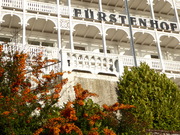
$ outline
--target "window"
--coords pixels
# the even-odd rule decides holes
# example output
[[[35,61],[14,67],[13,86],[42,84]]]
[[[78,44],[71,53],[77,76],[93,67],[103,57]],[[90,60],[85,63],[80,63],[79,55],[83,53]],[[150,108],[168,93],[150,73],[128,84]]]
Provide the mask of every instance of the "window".
[[[103,53],[104,52],[103,49],[100,49],[100,52]],[[107,50],[107,53],[110,53],[110,50]]]
[[[6,43],[11,41],[11,39],[10,38],[0,37],[0,41],[2,41]]]
[[[53,43],[47,42],[42,42],[42,46],[46,46],[53,47],[54,46]]]
[[[75,46],[74,49],[77,50],[81,50],[85,51],[85,47]]]
[[[33,45],[40,45],[40,42],[36,41],[34,41],[28,40],[28,44]]]
[[[151,55],[151,58],[156,59],[160,58],[157,56],[159,55]]]

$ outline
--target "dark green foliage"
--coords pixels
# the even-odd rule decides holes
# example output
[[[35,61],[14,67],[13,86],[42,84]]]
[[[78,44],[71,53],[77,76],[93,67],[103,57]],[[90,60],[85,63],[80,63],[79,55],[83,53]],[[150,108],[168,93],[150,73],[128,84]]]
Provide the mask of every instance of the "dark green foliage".
[[[76,111],[76,116],[79,118],[77,119],[79,120],[75,121],[75,125],[76,125],[82,130],[83,134],[87,134],[92,131],[93,128],[100,133],[103,133],[103,129],[106,128],[113,130],[115,133],[119,133],[118,132],[117,128],[118,130],[119,120],[118,121],[117,116],[112,112],[108,112],[104,110],[101,106],[96,103],[93,102],[92,99],[87,99],[84,104],[85,105],[74,104],[74,107]],[[92,117],[97,117],[97,121],[96,119],[95,122]],[[94,121],[94,123],[95,124],[90,123]]]
[[[165,74],[158,73],[151,69],[147,64],[141,63],[140,67],[132,67],[130,71],[126,66],[123,75],[118,84],[119,101],[120,103],[129,104],[136,106],[136,109],[124,110],[122,112],[123,115],[121,128],[124,129],[124,132],[129,132],[129,134],[133,134],[137,132],[144,134],[145,129],[152,129],[171,130],[180,131],[180,92],[177,85],[174,82],[167,78]]]

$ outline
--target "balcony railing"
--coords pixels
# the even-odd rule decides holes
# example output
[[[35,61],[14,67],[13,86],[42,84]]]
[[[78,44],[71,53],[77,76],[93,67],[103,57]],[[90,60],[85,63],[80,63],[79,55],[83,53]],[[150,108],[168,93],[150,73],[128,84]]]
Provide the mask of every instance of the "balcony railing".
[[[123,71],[124,66],[126,66],[130,67],[134,66],[134,60],[132,56],[126,56],[120,55],[122,56],[114,55],[105,56],[102,54],[95,54],[91,52],[72,52],[68,50],[64,50],[66,51],[63,51],[63,58],[66,58],[66,60],[64,60],[66,67],[65,69],[74,70],[88,71],[92,73],[98,73],[113,74],[117,76],[119,76]],[[168,72],[168,77],[170,74],[170,77],[180,77],[178,74],[180,74],[180,61],[174,61],[164,60],[165,70],[166,71]],[[151,59],[139,57],[137,57],[137,62],[139,66],[141,62],[144,62],[146,63],[151,67],[149,68],[161,71],[162,71],[162,69],[161,64],[159,59]]]
[[[67,49],[66,50],[62,50],[62,54],[63,70],[72,71],[72,70],[76,70],[85,71],[97,74],[101,73],[106,74],[112,74],[118,76],[122,74],[124,66],[132,67],[134,64],[133,57],[131,56],[117,55],[116,54],[105,56],[101,53],[97,53],[97,54],[91,52],[85,51],[77,51],[71,52],[71,50]],[[24,52],[29,54],[31,60],[35,56],[40,52],[44,53],[43,54],[43,58],[54,59],[61,59],[58,48],[54,47],[43,47],[31,45],[24,46],[24,50],[22,45],[16,45],[12,44],[8,45],[4,44],[4,51],[6,52],[10,50],[16,51],[17,50],[23,50]],[[167,71],[169,77],[176,77],[180,78],[180,61],[176,61],[164,60],[165,71]],[[139,57],[137,57],[137,62],[139,66],[142,61],[146,63],[151,67],[149,68],[157,70],[161,71],[162,69],[161,64],[159,59],[151,59]],[[61,68],[59,63],[55,65],[48,66],[44,69],[45,73],[47,73],[53,70],[56,71],[60,71],[59,68]]]
[[[27,10],[37,11],[42,12],[53,13],[57,13],[57,6],[55,4],[45,3],[32,1],[28,1],[27,4]]]
[[[53,4],[45,2],[29,1],[28,0],[25,4],[25,9],[29,11],[41,12],[49,14],[55,14],[60,13],[62,15],[68,16],[69,14],[69,8],[68,6],[60,5],[60,9],[59,10],[61,11],[56,11],[58,10],[57,8],[57,4]],[[23,0],[2,0],[2,6],[5,7],[12,8],[23,9]],[[105,12],[105,14],[109,16],[109,15],[113,13],[109,12]],[[85,14],[82,14],[81,17],[84,18],[85,18]],[[150,18],[143,17],[143,19],[147,19],[149,20]],[[172,22],[168,22],[166,19],[166,22],[170,24]],[[95,8],[94,11],[94,12],[98,12]],[[162,22],[165,20],[162,20],[158,22]],[[73,12],[73,8],[72,6],[72,11],[70,12]],[[174,21],[173,23],[175,23]],[[139,25],[138,27],[140,27]]]
[[[56,4],[46,3],[34,1],[27,1],[25,9],[31,11],[41,12],[48,13],[57,14],[57,6]],[[23,9],[23,0],[2,0],[2,6],[5,7],[9,7],[19,9]],[[69,15],[69,13],[68,6],[62,6],[61,4],[60,13],[62,15]]]
[[[54,59],[58,60],[59,54],[58,48],[52,47],[43,47],[30,45],[22,46],[22,44],[14,45],[16,44],[11,43],[9,44],[4,44],[3,47],[3,51],[7,53],[7,52],[11,51],[12,52],[20,51],[18,52],[24,51],[22,52],[27,53],[30,60],[34,60],[32,59],[38,56],[36,55],[42,52],[42,59],[48,58],[49,59]],[[53,64],[50,62],[42,69],[45,74],[47,74],[53,70],[55,72],[59,72],[61,67],[59,66],[61,65],[59,61],[57,64]]]

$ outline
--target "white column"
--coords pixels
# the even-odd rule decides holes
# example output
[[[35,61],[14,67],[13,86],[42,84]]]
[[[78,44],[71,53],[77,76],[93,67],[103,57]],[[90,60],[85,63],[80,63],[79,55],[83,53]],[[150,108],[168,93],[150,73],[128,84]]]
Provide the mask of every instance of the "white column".
[[[134,66],[137,67],[137,62],[135,50],[134,41],[133,33],[131,20],[130,17],[129,8],[128,4],[128,0],[125,0],[125,7],[128,20],[129,26],[129,37],[130,43],[131,49],[130,47],[131,50],[134,62]]]
[[[178,14],[176,5],[175,0],[172,0],[174,9],[174,11],[177,23],[178,31],[180,31],[180,23]]]
[[[23,41],[22,40],[23,44],[23,48],[25,48],[26,44],[26,9],[27,3],[26,5],[26,0],[23,0],[23,37],[22,35]]]
[[[2,0],[0,0],[0,16],[1,18],[1,14],[2,6]]]
[[[106,32],[104,27],[104,23],[105,23],[102,19],[101,24],[101,33],[102,37],[103,49],[104,55],[107,56],[107,52],[106,39]],[[103,11],[102,8],[102,0],[99,0],[99,11],[102,12]]]
[[[162,56],[162,51],[161,50],[159,37],[157,31],[156,27],[155,29],[154,27],[155,34],[156,40],[155,38],[156,41],[158,54],[161,64],[162,68],[162,72],[166,71],[165,70],[165,68]],[[152,19],[155,20],[154,10],[153,5],[153,0],[150,0],[148,1],[150,5],[150,10]]]
[[[71,50],[73,53],[74,49],[73,36],[73,30],[72,19],[73,21],[72,15],[71,4],[71,0],[68,0],[69,14],[69,19],[70,23],[69,21],[70,29],[70,42]]]
[[[148,2],[150,6],[151,17],[154,21],[155,20],[154,9],[153,7],[154,3],[153,5],[153,0],[148,0]]]
[[[1,14],[2,10],[2,0],[0,0],[0,26],[3,20],[2,19],[2,12]]]
[[[58,44],[57,48],[58,46],[58,59],[60,63],[58,67],[59,67],[61,73],[62,71],[63,73],[63,64],[62,51],[61,36],[61,32],[60,19],[61,15],[60,14],[60,7],[59,3],[60,5],[59,0],[57,0],[56,4],[57,2],[57,36],[58,40],[57,38]]]

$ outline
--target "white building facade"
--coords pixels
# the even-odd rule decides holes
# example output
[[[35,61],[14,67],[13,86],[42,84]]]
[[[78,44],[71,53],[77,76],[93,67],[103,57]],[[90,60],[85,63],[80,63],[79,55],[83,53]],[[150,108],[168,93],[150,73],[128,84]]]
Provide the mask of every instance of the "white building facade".
[[[94,74],[100,74],[111,75],[119,77],[122,74],[124,66],[133,67],[135,58],[138,66],[142,62],[146,62],[151,68],[167,74],[171,78],[177,79],[180,78],[180,1],[176,0],[128,0],[128,7],[130,18],[128,16],[125,4],[125,1],[121,0],[0,0],[0,43],[2,44],[6,43],[26,52],[30,53],[32,58],[39,52],[42,51],[45,57],[52,59],[58,59],[60,64],[53,65],[46,68],[47,72],[52,70],[59,71],[79,71],[88,72]],[[131,23],[132,32],[130,29],[129,20]],[[134,47],[134,52],[132,48],[132,44]],[[133,52],[135,57],[133,57]]]

